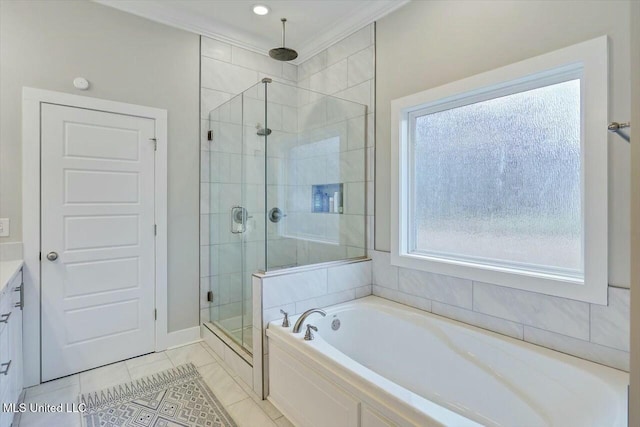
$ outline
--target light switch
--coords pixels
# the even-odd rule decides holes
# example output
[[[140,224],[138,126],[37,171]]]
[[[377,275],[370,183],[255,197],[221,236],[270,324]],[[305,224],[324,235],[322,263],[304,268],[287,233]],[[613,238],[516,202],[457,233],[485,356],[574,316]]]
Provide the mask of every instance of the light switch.
[[[8,218],[0,218],[0,237],[9,237],[10,233],[10,219]]]

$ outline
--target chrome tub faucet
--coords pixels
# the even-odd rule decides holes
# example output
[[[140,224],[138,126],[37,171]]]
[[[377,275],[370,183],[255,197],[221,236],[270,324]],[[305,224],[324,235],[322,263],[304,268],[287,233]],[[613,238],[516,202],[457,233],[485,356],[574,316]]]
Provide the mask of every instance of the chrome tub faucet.
[[[310,309],[306,311],[302,314],[300,316],[296,322],[293,328],[293,333],[299,333],[302,327],[304,322],[308,316],[314,313],[318,313],[322,315],[324,317],[326,316],[326,312],[322,309],[314,308],[315,309]]]

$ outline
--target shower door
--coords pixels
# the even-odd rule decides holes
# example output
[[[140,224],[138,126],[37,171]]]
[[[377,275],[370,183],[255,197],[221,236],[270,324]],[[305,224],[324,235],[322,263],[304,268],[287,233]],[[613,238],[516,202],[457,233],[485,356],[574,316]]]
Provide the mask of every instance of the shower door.
[[[208,151],[203,151],[203,176],[208,171],[208,194],[209,199],[208,226],[209,257],[203,260],[207,276],[203,281],[203,288],[207,293],[208,316],[202,319],[207,327],[211,324],[250,353],[252,352],[252,274],[256,271],[265,269],[265,152],[267,127],[264,96],[265,84],[260,83],[209,112]]]

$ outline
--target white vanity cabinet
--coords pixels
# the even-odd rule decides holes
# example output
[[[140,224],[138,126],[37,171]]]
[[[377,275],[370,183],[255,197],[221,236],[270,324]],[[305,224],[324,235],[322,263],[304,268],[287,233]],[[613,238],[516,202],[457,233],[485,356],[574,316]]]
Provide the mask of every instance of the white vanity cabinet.
[[[22,308],[23,300],[22,271],[20,270],[6,285],[0,294],[0,404],[17,403],[23,388],[22,342]],[[14,414],[10,412],[4,412],[0,406],[0,427],[7,427],[11,426]]]

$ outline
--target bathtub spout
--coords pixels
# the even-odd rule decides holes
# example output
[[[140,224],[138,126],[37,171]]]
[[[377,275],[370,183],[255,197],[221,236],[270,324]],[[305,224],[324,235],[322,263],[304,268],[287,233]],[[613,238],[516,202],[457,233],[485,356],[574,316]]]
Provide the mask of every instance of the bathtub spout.
[[[327,313],[323,310],[316,308],[314,309],[310,309],[306,311],[301,315],[300,316],[296,322],[293,328],[293,333],[299,333],[302,327],[304,322],[308,316],[314,313],[318,313],[325,317]]]

